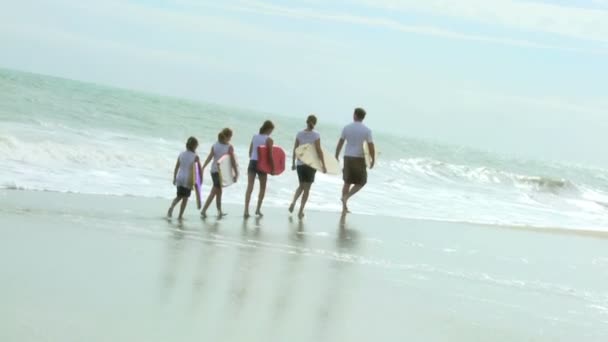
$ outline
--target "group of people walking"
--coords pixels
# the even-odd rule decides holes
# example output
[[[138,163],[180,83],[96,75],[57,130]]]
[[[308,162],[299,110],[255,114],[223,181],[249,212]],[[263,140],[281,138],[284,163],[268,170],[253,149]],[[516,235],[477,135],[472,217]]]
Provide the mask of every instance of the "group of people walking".
[[[338,161],[344,148],[343,173],[344,184],[341,194],[342,210],[344,214],[349,213],[348,204],[350,199],[367,184],[367,168],[374,168],[376,156],[372,132],[363,122],[366,116],[365,109],[355,108],[353,115],[353,122],[344,127],[335,152],[335,157]],[[326,157],[321,146],[321,136],[315,129],[317,118],[311,114],[306,121],[307,128],[297,134],[293,147],[292,170],[297,171],[299,183],[288,211],[293,214],[300,199],[298,217],[303,219],[305,207],[309,198],[312,185],[314,183],[317,170],[298,159],[295,150],[302,145],[309,144],[313,146],[322,165],[320,172],[327,173]],[[256,180],[260,183],[255,215],[259,217],[263,216],[262,210],[268,179],[268,173],[263,172],[258,168],[259,148],[265,146],[268,153],[272,154],[274,142],[271,136],[275,127],[271,121],[265,121],[257,134],[253,136],[249,148],[249,163],[247,169],[247,185],[245,200],[244,218],[250,218],[250,204]],[[228,127],[219,132],[217,142],[212,146],[208,156],[200,168],[200,175],[211,164],[210,174],[213,182],[213,186],[201,211],[201,217],[206,219],[208,210],[215,199],[219,218],[225,216],[222,210],[222,185],[217,162],[224,156],[229,155],[234,181],[239,177],[239,173],[233,147],[230,143],[233,133]],[[182,220],[193,186],[193,172],[195,165],[200,165],[200,160],[196,152],[199,144],[195,137],[190,137],[186,144],[186,150],[179,155],[174,169],[173,182],[177,189],[177,193],[166,215],[171,218],[175,207],[180,204],[178,219]],[[365,156],[364,144],[369,147],[369,166]],[[271,175],[275,173],[274,159],[270,156]]]

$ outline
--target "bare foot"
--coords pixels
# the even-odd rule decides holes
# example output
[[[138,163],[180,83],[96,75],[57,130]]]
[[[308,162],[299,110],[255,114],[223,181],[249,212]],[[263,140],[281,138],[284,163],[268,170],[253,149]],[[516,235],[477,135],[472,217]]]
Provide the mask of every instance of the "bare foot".
[[[246,219],[247,219],[251,217],[249,213],[247,212],[245,212],[243,216],[245,220]]]
[[[262,212],[261,211],[257,211],[256,214],[257,217],[263,217],[264,216]]]
[[[346,200],[343,198],[341,199],[343,207],[342,213],[343,211],[343,214],[350,213],[350,212],[347,205],[347,200]]]
[[[226,217],[227,215],[226,213],[220,212],[218,214],[218,218],[221,218],[219,219]]]
[[[170,208],[167,213],[167,218],[171,218],[173,213],[173,209],[171,208]]]
[[[295,203],[292,203],[289,208],[289,210],[288,208],[289,212],[293,214],[295,207]]]
[[[206,212],[201,212],[201,217],[202,219],[206,219],[207,217],[207,216]]]
[[[305,216],[306,215],[302,212],[299,212],[298,217],[300,220],[304,218]]]

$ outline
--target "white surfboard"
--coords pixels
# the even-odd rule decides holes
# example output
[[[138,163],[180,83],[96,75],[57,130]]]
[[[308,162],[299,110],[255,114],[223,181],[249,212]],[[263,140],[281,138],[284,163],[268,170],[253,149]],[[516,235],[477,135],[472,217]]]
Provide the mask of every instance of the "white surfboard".
[[[318,156],[315,146],[311,144],[305,144],[299,146],[296,150],[296,157],[305,164],[317,170],[322,170],[322,164],[321,160]],[[328,152],[324,149],[322,149],[324,155],[324,159],[328,174],[337,175],[339,172],[340,167],[338,162],[331,153]]]
[[[227,187],[235,183],[235,175],[232,168],[230,155],[226,154],[219,159],[217,163],[218,165],[218,170],[220,177],[220,181],[223,187]]]
[[[363,145],[364,155],[367,167],[369,168],[371,164],[372,158],[369,150],[369,146],[367,142],[364,142]],[[377,157],[377,152],[376,155]]]

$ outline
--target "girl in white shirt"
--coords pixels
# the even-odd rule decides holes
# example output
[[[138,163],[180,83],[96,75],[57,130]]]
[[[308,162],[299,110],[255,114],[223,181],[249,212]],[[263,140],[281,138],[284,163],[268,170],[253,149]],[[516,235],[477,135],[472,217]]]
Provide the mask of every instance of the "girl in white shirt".
[[[319,133],[314,130],[317,123],[317,117],[311,114],[306,121],[307,127],[306,129],[298,133],[294,144],[292,170],[297,170],[299,185],[296,191],[292,202],[289,208],[289,212],[293,213],[297,202],[301,195],[302,198],[298,216],[301,220],[304,216],[304,209],[309,197],[311,187],[315,180],[316,169],[304,164],[299,160],[296,161],[296,149],[301,145],[309,144],[313,145],[322,163],[323,167],[322,171],[326,174],[326,170],[323,152],[321,146]]]
[[[258,148],[261,146],[266,145],[268,153],[272,154],[273,147],[273,141],[270,137],[274,129],[274,125],[270,120],[266,120],[260,129],[258,134],[254,135],[249,149],[250,162],[248,168],[248,185],[246,191],[244,217],[246,218],[250,218],[249,209],[250,201],[255,183],[256,174],[260,183],[260,187],[256,212],[256,216],[261,217],[263,216],[261,209],[265,194],[267,182],[267,174],[259,171],[257,167],[258,159]],[[272,169],[272,173],[274,173],[274,168],[272,155],[269,158]]]
[[[225,216],[222,210],[222,193],[223,193],[221,181],[219,173],[218,164],[219,159],[226,155],[230,155],[232,168],[235,182],[238,177],[238,171],[233,147],[230,143],[233,133],[229,128],[224,128],[218,135],[218,140],[211,148],[211,150],[202,168],[205,169],[212,160],[211,175],[213,182],[213,187],[201,212],[201,218],[207,218],[207,210],[215,198],[219,219]]]

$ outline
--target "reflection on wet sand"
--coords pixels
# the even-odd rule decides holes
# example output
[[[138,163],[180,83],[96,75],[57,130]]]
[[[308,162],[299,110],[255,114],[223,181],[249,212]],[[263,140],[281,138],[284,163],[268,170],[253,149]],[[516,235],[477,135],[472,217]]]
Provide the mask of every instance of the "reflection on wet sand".
[[[608,341],[606,277],[608,266],[605,240],[583,235],[547,234],[529,230],[497,229],[485,226],[351,215],[342,219],[330,213],[314,212],[302,222],[289,222],[283,210],[276,210],[256,224],[253,219],[243,226],[240,217],[204,222],[190,218],[180,225],[168,224],[159,217],[148,218],[132,214],[115,215],[122,207],[133,208],[133,212],[150,212],[166,206],[165,201],[40,193],[23,195],[10,193],[21,201],[0,215],[0,252],[5,256],[0,262],[5,280],[2,284],[6,304],[0,307],[2,341],[54,340],[63,341],[86,335],[92,341],[242,341],[253,342],[292,341],[469,341],[482,339],[496,341]],[[61,206],[70,206],[72,213],[63,216]],[[48,204],[57,206],[49,212]]]
[[[218,252],[218,248],[213,248],[215,244],[215,237],[219,231],[220,224],[219,220],[211,224],[203,221],[203,233],[207,239],[203,240],[204,245],[197,248],[199,251],[199,255],[198,262],[195,266],[194,275],[192,285],[192,293],[193,297],[191,303],[193,311],[195,311],[207,296],[210,291],[206,291],[208,288],[213,286],[213,282],[216,280],[213,276],[216,263],[216,256]]]
[[[233,221],[228,220],[204,221],[194,229],[171,225],[168,243],[167,264],[164,271],[164,302],[168,301],[171,293],[177,294],[176,288],[177,272],[184,272],[183,279],[191,279],[191,298],[184,298],[190,316],[204,316],[208,336],[220,336],[225,340],[239,340],[255,332],[262,333],[270,340],[280,340],[282,336],[297,335],[304,340],[331,341],[349,310],[349,300],[344,295],[352,285],[348,280],[355,264],[348,261],[358,247],[358,232],[344,220],[340,219],[336,231],[320,232],[313,227],[308,227],[306,221],[289,219],[284,226],[286,230],[266,232],[261,218],[253,220],[243,220],[237,232]],[[192,268],[191,278],[187,278],[189,264]]]
[[[343,324],[349,324],[343,321],[349,311],[349,307],[350,301],[344,298],[345,294],[354,284],[347,282],[353,269],[353,263],[342,261],[342,258],[332,258],[327,269],[329,272],[323,287],[326,289],[326,293],[319,293],[320,304],[316,314],[317,319],[314,340],[317,341],[336,341],[333,335],[340,330]],[[346,222],[346,215],[341,215],[337,229],[337,236],[335,241],[336,253],[345,253],[350,254],[356,250],[358,241],[357,232]]]
[[[174,225],[169,221],[170,236],[171,238],[167,240],[168,250],[168,255],[166,259],[167,260],[162,277],[162,284],[161,288],[162,292],[161,299],[163,303],[167,302],[171,293],[175,288],[177,280],[177,268],[180,263],[179,260],[183,250],[184,238],[185,237],[184,232],[180,225]]]
[[[304,234],[305,228],[304,222],[300,220],[296,224],[292,218],[289,218],[288,241],[294,244],[294,248],[286,257],[280,256],[281,265],[276,276],[278,278],[275,282],[276,286],[270,312],[272,325],[269,329],[269,338],[273,339],[278,336],[285,336],[285,329],[289,329],[289,325],[294,323],[290,320],[298,309],[297,304],[298,300],[303,295],[297,291],[301,289],[301,284],[311,280],[307,280],[302,274],[302,263],[306,246],[306,239]]]
[[[260,249],[250,243],[253,240],[258,240],[263,236],[259,224],[261,219],[257,218],[252,228],[250,224],[250,220],[244,220],[242,224],[240,236],[240,243],[237,247],[235,260],[231,270],[227,269],[228,279],[227,291],[222,291],[219,293],[224,293],[223,306],[223,312],[218,316],[223,318],[219,322],[220,330],[224,332],[226,340],[238,340],[238,334],[244,333],[239,326],[239,322],[246,323],[249,318],[243,316],[249,303],[249,296],[255,296],[252,287],[257,273],[261,276],[262,267],[257,267],[260,253]]]

